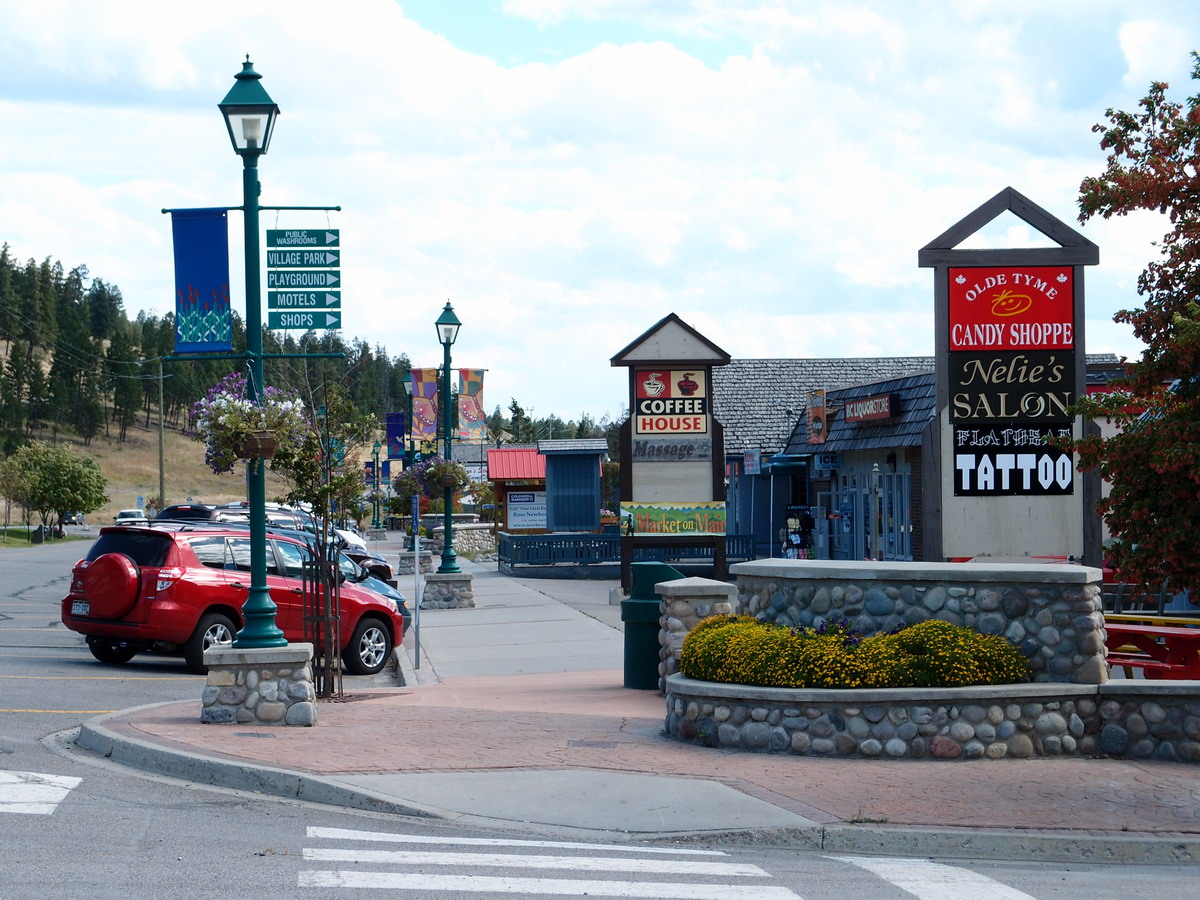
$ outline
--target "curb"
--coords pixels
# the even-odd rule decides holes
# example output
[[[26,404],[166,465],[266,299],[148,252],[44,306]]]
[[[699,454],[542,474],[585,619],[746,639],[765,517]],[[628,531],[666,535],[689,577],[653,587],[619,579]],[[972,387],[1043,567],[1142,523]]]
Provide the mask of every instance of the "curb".
[[[802,850],[871,855],[1037,861],[1041,862],[1176,865],[1200,862],[1200,836],[1176,833],[1158,836],[1103,832],[1022,831],[911,826],[886,827],[839,824],[801,828],[767,828],[731,830],[612,833],[612,839],[787,846]],[[458,820],[500,827],[525,824],[431,808],[325,778],[294,771],[210,757],[191,752],[164,748],[111,731],[103,723],[117,716],[172,703],[151,704],[91,719],[82,725],[75,743],[114,762],[143,771],[209,785],[358,810],[450,822]]]
[[[347,787],[320,777],[288,770],[208,757],[188,751],[178,751],[157,746],[141,740],[117,734],[103,726],[105,721],[119,715],[172,704],[147,705],[92,719],[83,724],[75,741],[77,745],[114,762],[140,770],[203,784],[349,808],[429,819],[452,820],[456,815],[393,799],[365,789]]]

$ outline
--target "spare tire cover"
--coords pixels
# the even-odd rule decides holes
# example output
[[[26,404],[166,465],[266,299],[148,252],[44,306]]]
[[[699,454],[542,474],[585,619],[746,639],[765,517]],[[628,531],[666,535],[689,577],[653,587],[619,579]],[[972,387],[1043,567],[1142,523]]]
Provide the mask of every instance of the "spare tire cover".
[[[139,567],[127,556],[119,553],[107,553],[92,562],[84,573],[84,593],[90,604],[90,616],[109,619],[116,619],[126,614],[134,605],[138,597],[140,585]]]

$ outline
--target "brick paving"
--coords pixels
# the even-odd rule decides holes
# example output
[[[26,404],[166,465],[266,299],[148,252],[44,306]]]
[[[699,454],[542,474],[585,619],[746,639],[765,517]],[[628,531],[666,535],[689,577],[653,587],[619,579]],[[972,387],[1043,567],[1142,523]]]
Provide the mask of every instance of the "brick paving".
[[[322,775],[520,770],[589,769],[713,779],[822,824],[846,823],[1123,834],[1200,835],[1200,769],[1185,764],[1098,759],[986,760],[967,762],[824,759],[709,749],[674,743],[661,735],[665,701],[656,692],[624,690],[621,670],[446,678],[443,683],[409,688],[373,688],[348,693],[342,701],[321,703],[319,724],[312,728],[200,725],[198,700],[124,712],[104,721],[108,730],[162,747]]]

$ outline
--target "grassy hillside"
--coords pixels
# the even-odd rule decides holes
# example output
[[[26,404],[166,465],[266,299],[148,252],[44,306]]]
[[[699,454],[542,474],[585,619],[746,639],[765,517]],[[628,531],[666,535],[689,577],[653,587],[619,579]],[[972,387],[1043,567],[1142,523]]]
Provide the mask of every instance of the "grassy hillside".
[[[149,430],[138,425],[129,427],[125,443],[99,436],[87,447],[73,437],[66,438],[79,453],[95,458],[108,481],[106,492],[110,499],[106,506],[88,516],[89,525],[110,524],[117,510],[136,507],[138,496],[149,498],[158,494],[159,475],[158,429],[153,417]],[[246,499],[244,477],[241,472],[216,476],[204,463],[204,445],[168,428],[164,440],[164,479],[167,504],[186,502],[190,497],[193,501],[214,504]],[[267,497],[271,498],[283,492],[282,483],[267,470]]]

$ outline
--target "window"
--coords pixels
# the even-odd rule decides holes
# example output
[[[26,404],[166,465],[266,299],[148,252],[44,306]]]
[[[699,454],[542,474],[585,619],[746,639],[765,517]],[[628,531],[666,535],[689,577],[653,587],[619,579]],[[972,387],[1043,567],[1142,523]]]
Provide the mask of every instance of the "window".
[[[217,569],[225,569],[227,561],[231,561],[226,549],[226,538],[219,536],[209,536],[193,538],[188,542],[198,559],[204,566]]]
[[[284,569],[283,574],[288,577],[299,578],[303,577],[303,567],[309,559],[309,554],[306,549],[298,545],[283,541],[273,542],[282,560]]]

